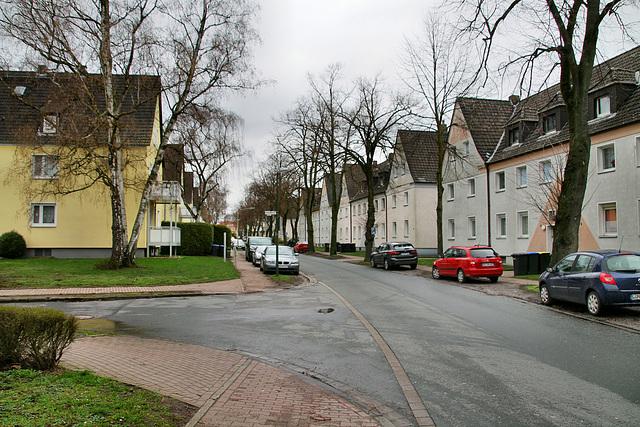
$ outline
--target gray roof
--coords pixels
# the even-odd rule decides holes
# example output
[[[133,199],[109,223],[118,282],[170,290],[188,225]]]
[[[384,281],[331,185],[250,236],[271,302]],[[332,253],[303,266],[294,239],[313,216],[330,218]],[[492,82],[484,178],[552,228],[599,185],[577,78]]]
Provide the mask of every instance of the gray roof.
[[[46,144],[80,139],[98,145],[105,139],[104,117],[91,111],[95,106],[101,114],[105,107],[104,90],[100,87],[100,75],[92,75],[88,78],[79,78],[73,74],[61,73],[44,73],[13,71],[0,71],[0,143],[15,144],[36,142]],[[131,77],[130,87],[124,96],[125,80],[123,76],[114,76],[114,85],[119,92],[122,103],[121,112],[128,113],[120,119],[124,144],[132,146],[145,146],[151,143],[155,114],[160,92],[160,77],[141,75]],[[45,115],[58,115],[59,133],[47,135],[39,132]],[[78,87],[87,85],[90,91],[84,91]]]
[[[477,150],[485,163],[493,152],[497,143],[502,135],[503,129],[502,125],[510,119],[514,112],[514,107],[510,101],[460,97],[456,102],[461,111],[464,116],[469,133],[470,132]]]

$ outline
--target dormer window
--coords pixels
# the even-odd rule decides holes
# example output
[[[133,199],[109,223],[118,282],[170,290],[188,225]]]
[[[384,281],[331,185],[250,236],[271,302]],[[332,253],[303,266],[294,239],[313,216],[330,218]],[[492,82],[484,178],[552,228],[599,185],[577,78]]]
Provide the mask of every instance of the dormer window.
[[[44,134],[53,134],[57,133],[58,123],[58,116],[56,115],[48,115],[44,117],[42,125],[41,132]]]
[[[515,127],[517,128],[510,129],[508,132],[508,146],[511,146],[516,145],[520,143],[520,131],[519,127]]]
[[[557,128],[556,114],[553,114],[543,117],[543,131],[545,134],[554,132],[558,129]]]
[[[594,102],[595,102],[594,109],[596,117],[602,117],[611,114],[610,98],[608,95],[602,97],[596,98]]]

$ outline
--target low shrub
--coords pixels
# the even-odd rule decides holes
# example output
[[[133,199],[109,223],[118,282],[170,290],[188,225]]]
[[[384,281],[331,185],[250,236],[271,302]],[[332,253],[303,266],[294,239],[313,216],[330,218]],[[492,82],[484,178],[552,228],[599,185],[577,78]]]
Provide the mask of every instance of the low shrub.
[[[22,307],[0,306],[0,334],[3,338],[0,342],[0,370],[16,365],[26,368],[41,370],[47,370],[55,368],[59,362],[64,350],[72,343],[78,327],[77,317],[55,309],[40,307]]]
[[[26,243],[24,239],[20,234],[15,231],[11,231],[5,233],[0,236],[0,257],[12,259],[23,257],[26,252]]]
[[[177,225],[181,230],[181,244],[177,249],[176,253],[180,255],[191,256],[205,256],[210,254],[213,240],[213,226],[206,223],[179,223]],[[168,247],[164,247],[161,251],[162,254],[168,254]],[[168,226],[169,222],[162,221],[162,226]]]

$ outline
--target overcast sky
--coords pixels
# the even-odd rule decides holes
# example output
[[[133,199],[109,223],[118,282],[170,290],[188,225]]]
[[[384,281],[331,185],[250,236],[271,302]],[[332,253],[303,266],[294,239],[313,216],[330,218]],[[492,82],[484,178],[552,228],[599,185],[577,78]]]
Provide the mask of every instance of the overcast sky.
[[[265,157],[265,149],[272,136],[274,125],[273,119],[293,107],[296,99],[309,91],[308,73],[319,75],[331,64],[338,63],[343,64],[344,83],[348,83],[359,76],[373,77],[378,71],[390,80],[396,76],[395,66],[406,35],[420,34],[423,17],[431,5],[439,4],[437,0],[261,0],[258,28],[263,43],[255,48],[255,65],[261,72],[263,78],[275,80],[274,85],[263,88],[257,95],[234,98],[225,104],[226,108],[242,116],[245,122],[244,143],[246,148],[253,151],[252,159],[243,159],[243,165],[236,168],[229,177],[230,192],[228,202],[231,211],[242,198],[242,191],[249,180],[251,172]]]
[[[244,158],[241,165],[235,168],[228,177],[230,192],[228,199],[230,213],[242,199],[244,186],[250,182],[251,174],[265,158],[265,150],[272,137],[274,126],[273,118],[293,108],[295,100],[309,91],[308,73],[317,75],[325,71],[328,66],[335,63],[343,64],[343,81],[346,85],[359,76],[372,77],[379,72],[390,82],[397,78],[399,57],[403,49],[405,36],[411,38],[422,33],[422,23],[429,9],[439,5],[441,0],[256,0],[261,6],[257,28],[263,43],[255,48],[255,65],[265,79],[274,79],[274,85],[263,88],[257,95],[229,99],[224,107],[240,115],[245,120],[244,135],[244,146],[253,152],[253,156]],[[609,57],[634,47],[634,43],[621,44],[618,36],[608,40],[610,31],[603,29],[600,34],[603,44],[607,44],[605,55]],[[489,97],[499,97],[504,95],[497,92]]]

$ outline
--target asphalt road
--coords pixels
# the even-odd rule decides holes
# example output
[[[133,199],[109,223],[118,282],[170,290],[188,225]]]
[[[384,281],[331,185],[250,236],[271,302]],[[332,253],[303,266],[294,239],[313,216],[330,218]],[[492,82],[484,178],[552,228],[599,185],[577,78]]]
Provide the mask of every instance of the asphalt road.
[[[490,296],[459,287],[445,281],[432,281],[410,275],[311,257],[301,257],[302,270],[340,293],[376,328],[398,357],[437,426],[527,425],[637,425],[640,418],[640,335],[563,315],[537,305],[502,297]],[[46,304],[79,315],[92,315],[117,322],[119,330],[136,335],[174,340],[253,354],[316,376],[348,393],[362,392],[411,419],[410,410],[387,362],[374,340],[354,314],[324,286],[315,286],[272,293],[208,297]]]

